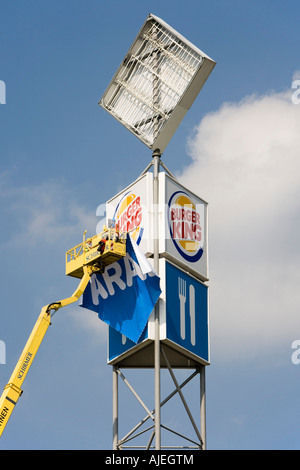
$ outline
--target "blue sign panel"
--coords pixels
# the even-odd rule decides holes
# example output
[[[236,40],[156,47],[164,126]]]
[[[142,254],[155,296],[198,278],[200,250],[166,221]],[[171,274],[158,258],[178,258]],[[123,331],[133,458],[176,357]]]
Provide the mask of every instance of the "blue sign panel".
[[[111,327],[109,327],[108,336],[108,362],[112,361],[126,352],[135,347],[143,341],[148,337],[148,328],[147,325],[138,342],[139,343],[135,343],[125,336]]]
[[[166,337],[173,342],[209,363],[208,321],[208,287],[193,277],[187,274],[173,265],[167,262],[166,265]]]
[[[161,340],[168,342],[168,345],[172,347],[172,343],[178,352],[197,360],[198,357],[200,363],[209,363],[208,306],[208,287],[199,280],[183,271],[167,261],[161,258],[161,276],[162,298],[160,303],[161,311]],[[131,341],[113,328],[109,327],[108,362],[114,362],[125,353],[130,355],[134,355],[144,346],[140,344],[145,340],[145,346],[149,345],[149,341],[154,340],[153,333],[153,323],[149,330],[150,320],[137,344]],[[140,353],[137,361],[139,366],[143,366],[143,357]]]

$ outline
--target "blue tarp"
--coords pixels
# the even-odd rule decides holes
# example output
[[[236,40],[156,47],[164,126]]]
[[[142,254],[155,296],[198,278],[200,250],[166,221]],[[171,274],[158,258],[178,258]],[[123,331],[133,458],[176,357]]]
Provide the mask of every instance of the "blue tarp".
[[[161,281],[154,271],[146,257],[143,255],[134,241],[129,235],[126,242],[126,256],[118,261],[106,267],[103,274],[93,274],[89,283],[83,295],[81,306],[97,312],[100,319],[127,337],[133,342],[137,343],[148,321],[150,315],[160,295],[161,291],[159,283]]]

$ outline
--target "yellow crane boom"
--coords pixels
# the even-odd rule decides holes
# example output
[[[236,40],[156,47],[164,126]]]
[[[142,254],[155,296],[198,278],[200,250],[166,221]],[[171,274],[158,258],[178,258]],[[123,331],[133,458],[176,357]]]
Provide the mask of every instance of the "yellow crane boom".
[[[66,274],[75,277],[81,278],[79,285],[71,297],[49,304],[43,307],[8,383],[4,388],[3,392],[0,399],[0,438],[15,406],[19,398],[23,392],[21,387],[34,359],[42,341],[51,323],[51,312],[56,311],[60,308],[76,302],[83,293],[93,273],[102,271],[104,267],[126,255],[126,234],[121,234],[115,230],[106,230],[101,234],[97,235],[86,241],[84,232],[83,242],[67,252],[66,261]],[[70,251],[73,255],[70,257]]]

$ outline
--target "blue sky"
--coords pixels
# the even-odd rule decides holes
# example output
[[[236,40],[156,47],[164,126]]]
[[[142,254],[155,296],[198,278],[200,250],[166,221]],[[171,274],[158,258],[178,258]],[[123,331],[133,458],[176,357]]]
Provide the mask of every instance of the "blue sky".
[[[0,337],[6,346],[6,364],[0,364],[0,387],[6,384],[42,306],[74,292],[74,281],[64,275],[64,253],[79,241],[85,228],[93,235],[98,220],[96,208],[137,178],[152,158],[150,150],[96,104],[150,11],[160,17],[216,61],[215,69],[165,151],[163,161],[179,180],[210,203],[211,364],[207,370],[207,440],[209,449],[299,449],[299,406],[300,366],[292,363],[292,341],[299,339],[299,194],[300,106],[292,102],[292,84],[299,76],[299,3],[295,1],[154,1],[32,1],[17,1],[1,3],[0,28],[0,79],[6,83],[6,104],[0,106],[1,290]],[[24,384],[24,392],[1,439],[0,449],[110,449],[112,445],[112,373],[106,362],[106,329],[93,314],[74,306],[58,312]],[[154,399],[151,387],[146,387],[143,371],[137,371],[135,377],[145,401]],[[136,406],[124,391],[123,420],[129,422]],[[173,420],[184,426],[179,410]],[[199,398],[187,390],[197,408]]]

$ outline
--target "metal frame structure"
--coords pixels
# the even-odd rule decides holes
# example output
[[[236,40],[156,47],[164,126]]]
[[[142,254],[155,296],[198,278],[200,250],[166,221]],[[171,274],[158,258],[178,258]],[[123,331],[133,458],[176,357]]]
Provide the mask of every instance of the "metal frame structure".
[[[161,161],[161,156],[184,116],[194,101],[214,67],[215,62],[158,17],[150,14],[100,100],[99,104],[153,151],[152,160],[143,173],[153,166],[153,246],[154,269],[159,276],[159,171],[160,165],[173,178],[173,176]],[[113,367],[113,449],[124,449],[127,442],[144,433],[140,428],[149,418],[154,424],[146,429],[152,432],[150,438],[144,448],[150,449],[155,438],[155,450],[161,450],[161,429],[165,428],[190,442],[198,449],[206,449],[205,398],[205,366],[199,363],[199,368],[185,381],[179,385],[171,366],[160,338],[159,302],[156,303],[154,311],[155,324],[154,347],[154,384],[155,406],[151,412],[120,370],[121,364],[115,363]],[[119,439],[118,380],[119,375],[148,414],[138,424],[121,439]],[[179,395],[196,434],[197,440],[192,440],[166,427],[161,424],[161,407],[175,395]],[[200,431],[198,428],[182,392],[182,388],[200,372]],[[168,370],[175,386],[175,390],[161,402],[161,361]]]
[[[166,448],[176,448],[206,450],[206,398],[205,375],[205,366],[200,364],[192,374],[186,380],[179,384],[169,361],[163,344],[160,340],[160,329],[159,306],[158,301],[155,307],[155,328],[154,351],[154,389],[155,407],[151,412],[150,410],[121,371],[122,365],[116,363],[113,367],[113,450],[122,450],[126,448],[142,448],[146,450],[153,448],[152,443],[155,439],[155,449],[160,450]],[[146,417],[134,426],[123,438],[119,439],[119,408],[118,377],[121,377],[123,381],[147,413]],[[179,395],[189,419],[194,429],[197,440],[192,439],[167,427],[161,423],[161,409],[175,394]],[[160,165],[176,182],[176,179],[162,162],[159,150],[156,150],[153,154],[153,159],[141,175],[147,172],[152,165],[153,167],[153,192],[154,213],[153,226],[154,252],[154,268],[157,274],[159,274],[159,217],[158,211],[159,193],[159,171]],[[197,425],[181,389],[194,378],[200,373],[200,426]],[[161,402],[161,364],[163,358],[164,367],[167,367],[175,387],[174,391]],[[194,445],[192,446],[183,445],[174,447],[170,446],[163,446],[161,442],[161,429],[163,428],[173,433]],[[143,446],[126,446],[126,443],[141,435],[147,431],[151,431],[151,435],[147,443]],[[137,432],[139,429],[148,419],[152,420],[153,424],[144,430]]]
[[[186,113],[191,106],[216,64],[212,59],[158,17],[149,14],[145,22],[121,64],[112,79],[99,102],[101,106],[153,151],[158,148],[162,154]]]
[[[113,366],[113,450],[138,449],[148,450],[153,448],[153,442],[155,438],[155,449],[179,449],[206,450],[206,403],[205,380],[205,366],[201,365],[196,369],[180,384],[178,382],[164,350],[163,346],[160,346],[160,350],[167,365],[168,370],[175,386],[174,390],[164,399],[159,403],[159,410],[177,394],[179,395],[188,417],[195,433],[195,438],[189,437],[161,423],[160,413],[157,417],[155,409],[150,410],[117,365]],[[126,433],[123,437],[119,438],[119,402],[118,404],[119,390],[118,380],[119,376],[142,407],[146,412],[146,416],[139,421],[135,426]],[[201,425],[198,426],[183,394],[182,389],[190,382],[200,374],[200,417],[197,418]],[[158,426],[160,431],[163,429],[179,437],[187,443],[180,446],[164,445],[158,444],[157,440],[157,430]],[[150,436],[144,445],[128,445],[128,443],[148,432]],[[148,420],[152,420],[152,424],[142,429],[142,427]],[[159,432],[159,439],[161,439],[161,432]]]

